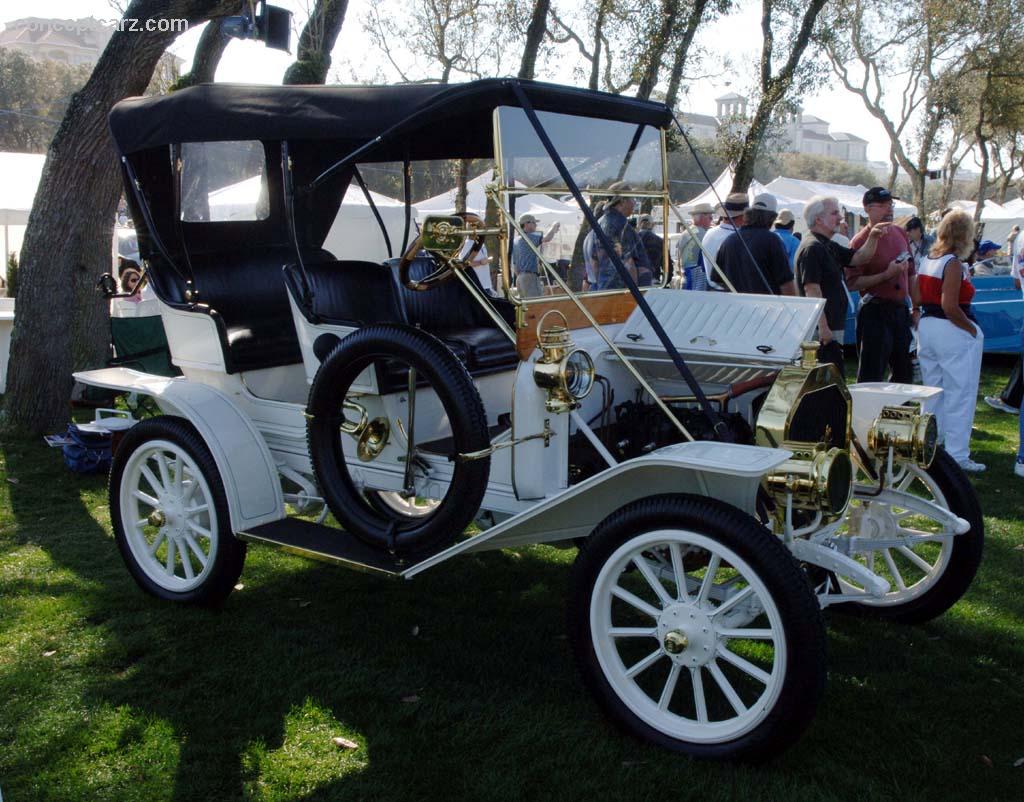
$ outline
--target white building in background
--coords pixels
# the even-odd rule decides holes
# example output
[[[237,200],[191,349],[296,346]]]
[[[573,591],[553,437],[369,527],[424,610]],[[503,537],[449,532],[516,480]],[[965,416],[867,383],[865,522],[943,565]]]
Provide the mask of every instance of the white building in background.
[[[0,48],[18,52],[36,61],[56,61],[71,66],[94,65],[113,34],[113,28],[91,17],[74,20],[27,17],[6,23],[4,30],[0,32]]]
[[[823,156],[865,166],[869,165],[867,157],[867,140],[847,132],[831,132],[829,123],[813,115],[805,114],[799,110],[786,117],[782,145],[784,151]],[[748,118],[748,98],[736,93],[729,93],[715,99],[717,107],[715,116],[687,113],[681,114],[681,120],[688,133],[700,139],[714,139],[722,125]]]
[[[6,23],[0,34],[0,48],[19,53],[35,61],[54,61],[74,67],[81,66],[94,66],[114,33],[114,26],[91,17],[74,20],[65,19],[27,17]],[[165,52],[161,57],[156,70],[157,77],[164,83],[169,83],[177,77],[185,60]]]

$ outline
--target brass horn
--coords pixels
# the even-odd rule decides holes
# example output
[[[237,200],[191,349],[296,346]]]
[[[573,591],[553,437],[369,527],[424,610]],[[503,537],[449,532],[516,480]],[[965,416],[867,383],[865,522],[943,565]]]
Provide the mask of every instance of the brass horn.
[[[359,403],[346,399],[343,403],[343,409],[357,413],[359,417],[357,423],[345,420],[340,424],[341,431],[357,439],[356,449],[358,458],[362,461],[367,462],[374,460],[381,454],[389,441],[390,433],[390,426],[386,417],[377,417],[370,420],[366,408]]]

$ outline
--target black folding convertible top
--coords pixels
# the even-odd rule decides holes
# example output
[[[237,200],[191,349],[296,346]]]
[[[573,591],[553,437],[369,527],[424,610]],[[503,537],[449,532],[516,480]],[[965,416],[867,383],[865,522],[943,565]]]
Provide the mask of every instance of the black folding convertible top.
[[[490,140],[491,114],[497,106],[521,106],[512,89],[513,79],[487,79],[465,84],[374,86],[277,86],[210,84],[183,89],[166,96],[131,98],[116,104],[110,115],[110,130],[121,153],[130,154],[150,148],[184,142],[252,140],[274,141],[297,140],[327,140],[357,148],[396,126],[416,133],[417,138],[451,139],[453,118]],[[661,127],[671,124],[670,110],[663,104],[599,92],[530,81],[518,82],[536,110],[610,119]]]

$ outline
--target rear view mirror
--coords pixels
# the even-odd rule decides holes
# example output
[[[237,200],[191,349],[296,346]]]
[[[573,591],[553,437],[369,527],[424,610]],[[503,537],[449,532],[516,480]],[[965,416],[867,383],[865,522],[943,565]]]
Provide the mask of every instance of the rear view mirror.
[[[256,17],[256,37],[264,42],[268,48],[281,50],[290,54],[290,38],[292,22],[292,12],[280,7],[264,5],[262,13]]]
[[[118,288],[116,280],[110,273],[104,273],[97,282],[96,286],[99,291],[108,299],[118,294]]]
[[[292,13],[284,8],[267,5],[265,0],[259,0],[260,11],[253,16],[253,6],[248,6],[242,15],[225,18],[221,28],[222,34],[228,37],[244,39],[260,39],[268,47],[290,53],[290,40]]]

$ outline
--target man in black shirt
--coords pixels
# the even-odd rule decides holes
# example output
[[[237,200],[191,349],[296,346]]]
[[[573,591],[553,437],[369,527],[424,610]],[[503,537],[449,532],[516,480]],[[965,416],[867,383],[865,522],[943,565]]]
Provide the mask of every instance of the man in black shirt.
[[[653,284],[659,287],[662,281],[663,244],[663,239],[653,231],[653,217],[648,214],[644,214],[639,217],[638,224],[638,235],[646,253],[649,265],[653,274]],[[669,278],[671,278],[672,262],[670,257],[669,264]]]
[[[877,242],[886,227],[873,228],[863,246],[855,251],[834,242],[831,238],[836,231],[842,218],[838,198],[816,195],[808,201],[804,209],[805,220],[809,229],[809,235],[804,237],[796,253],[796,275],[801,295],[824,298],[826,303],[818,325],[818,337],[820,344],[817,356],[819,362],[830,362],[836,365],[840,373],[845,376],[843,343],[849,299],[844,284],[844,268],[861,264],[870,260],[874,254]]]
[[[764,193],[756,196],[747,211],[743,227],[724,241],[717,254],[717,263],[737,292],[744,293],[796,295],[794,276],[782,241],[770,228],[776,216],[777,206],[775,196]]]

